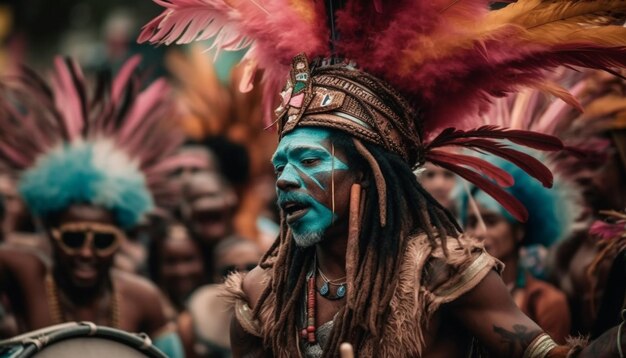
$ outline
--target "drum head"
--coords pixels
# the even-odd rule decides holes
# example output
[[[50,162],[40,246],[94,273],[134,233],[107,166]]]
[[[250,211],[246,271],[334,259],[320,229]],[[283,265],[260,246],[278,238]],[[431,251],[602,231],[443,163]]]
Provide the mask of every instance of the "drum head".
[[[0,343],[0,347],[7,351],[2,353],[1,357],[22,358],[34,357],[41,358],[61,357],[66,358],[145,358],[167,358],[164,354],[154,347],[148,337],[144,335],[131,334],[117,329],[97,326],[92,323],[85,322],[81,323],[71,323],[50,327],[22,335]]]
[[[137,358],[152,357],[132,347],[118,342],[106,339],[89,337],[81,337],[79,338],[68,339],[48,346],[39,352],[33,355],[33,357],[40,358],[56,358],[60,357],[71,358],[102,358],[106,357],[125,358]]]

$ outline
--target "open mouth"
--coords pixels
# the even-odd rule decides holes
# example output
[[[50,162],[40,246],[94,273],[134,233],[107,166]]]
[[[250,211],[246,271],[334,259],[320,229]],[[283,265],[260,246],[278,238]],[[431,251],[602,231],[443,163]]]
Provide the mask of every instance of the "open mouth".
[[[73,267],[73,273],[76,278],[83,280],[91,280],[98,276],[98,271],[94,265],[89,263],[80,262],[76,262]]]
[[[303,217],[308,211],[310,207],[309,205],[304,203],[292,201],[289,201],[282,204],[281,207],[285,214],[287,223],[291,223],[296,221]]]

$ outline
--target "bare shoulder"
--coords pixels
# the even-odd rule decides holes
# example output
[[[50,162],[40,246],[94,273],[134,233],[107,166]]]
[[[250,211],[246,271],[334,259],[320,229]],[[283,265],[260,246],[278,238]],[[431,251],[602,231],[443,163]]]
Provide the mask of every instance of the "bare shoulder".
[[[112,272],[112,276],[117,287],[120,290],[124,293],[133,297],[152,298],[159,299],[160,295],[159,289],[149,280],[140,276],[130,273],[114,269]]]
[[[248,300],[248,304],[249,304],[251,308],[254,308],[267,285],[270,279],[271,271],[258,266],[245,275],[242,285],[242,289]]]
[[[124,298],[128,305],[134,307],[139,312],[150,315],[163,314],[165,305],[165,299],[159,288],[146,278],[130,273],[117,270],[112,270],[112,277],[115,285],[115,289],[119,292],[120,296]]]
[[[133,330],[145,332],[152,336],[157,337],[167,325],[168,321],[165,313],[166,301],[160,290],[150,281],[137,275],[113,269],[111,274],[115,285],[115,289],[118,290],[120,297],[123,297],[126,308],[122,308],[122,312],[126,318],[131,323]]]
[[[10,244],[2,244],[0,247],[0,266],[6,270],[14,274],[29,274],[44,275],[49,267],[49,261],[44,258],[42,253],[35,250]]]

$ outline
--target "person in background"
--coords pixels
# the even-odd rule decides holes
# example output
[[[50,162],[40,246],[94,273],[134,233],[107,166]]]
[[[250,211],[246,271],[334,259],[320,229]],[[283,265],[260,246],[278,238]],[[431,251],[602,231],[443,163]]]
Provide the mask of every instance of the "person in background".
[[[136,69],[141,59],[135,56],[125,64],[113,81],[105,75],[95,87],[107,89],[95,98],[89,97],[90,90],[77,63],[70,59],[57,58],[51,87],[33,71],[28,71],[19,83],[7,82],[0,97],[1,157],[19,176],[18,188],[20,196],[34,217],[39,221],[52,248],[51,263],[25,249],[6,245],[0,248],[0,292],[6,292],[17,320],[20,333],[70,321],[87,321],[132,332],[145,332],[151,337],[154,344],[170,357],[182,357],[183,351],[174,325],[168,321],[162,306],[163,299],[158,289],[145,279],[113,269],[114,258],[128,231],[138,224],[141,218],[154,209],[168,191],[166,171],[159,169],[166,159],[171,164],[174,152],[184,139],[176,132],[167,96],[167,84],[161,80],[154,82],[143,91],[136,91]]]
[[[231,356],[230,345],[229,328],[233,313],[224,297],[223,289],[221,284],[229,274],[236,272],[244,274],[256,267],[262,255],[261,249],[252,241],[233,236],[221,241],[215,246],[212,259],[214,276],[213,282],[218,283],[204,286],[195,291],[188,301],[187,311],[181,314],[178,319],[179,331],[185,347],[187,357],[201,357],[224,358]]]
[[[537,277],[546,277],[540,260],[526,260],[532,265],[524,264],[521,252],[537,252],[539,247],[546,249],[555,243],[569,236],[576,220],[582,211],[580,200],[573,186],[557,177],[553,189],[548,189],[516,166],[493,157],[488,157],[491,163],[511,174],[516,184],[506,190],[528,209],[528,222],[522,223],[513,218],[505,209],[486,193],[475,188],[471,190],[471,196],[465,191],[461,196],[462,208],[461,212],[467,234],[476,237],[484,242],[487,252],[505,264],[502,279],[510,291],[514,301],[523,312],[536,322],[558,343],[563,344],[570,332],[571,322],[569,307],[565,294],[555,287]]]
[[[182,220],[200,244],[204,253],[205,257],[212,257],[213,248],[222,240],[234,235],[234,226],[233,219],[237,204],[237,196],[228,182],[217,171],[201,171],[192,174],[185,180],[183,191],[183,200],[181,210]],[[209,264],[206,268],[209,279],[213,277],[212,268]]]
[[[160,234],[152,238],[149,244],[149,250],[148,264],[150,277],[163,291],[177,312],[184,310],[187,299],[195,289],[207,283],[208,279],[205,275],[206,271],[205,266],[210,264],[210,260],[205,259],[201,246],[191,235],[188,229],[180,222],[172,219],[166,220],[159,225],[161,227]]]
[[[453,172],[428,162],[424,164],[424,170],[418,174],[418,179],[422,186],[427,191],[444,207],[454,213],[456,212],[456,205],[453,197],[453,193],[457,185],[457,177]]]

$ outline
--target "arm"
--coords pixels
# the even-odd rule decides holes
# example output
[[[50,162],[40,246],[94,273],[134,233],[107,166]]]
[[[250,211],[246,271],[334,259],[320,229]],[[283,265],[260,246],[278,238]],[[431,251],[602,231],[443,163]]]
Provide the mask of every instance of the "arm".
[[[234,357],[272,357],[271,353],[265,350],[262,338],[252,334],[245,330],[237,317],[237,313],[234,313],[230,329],[231,348]],[[255,320],[250,315],[251,310],[257,303],[265,287],[266,271],[258,267],[245,275],[241,284],[242,298],[245,297],[249,309],[244,316],[248,316],[248,320]],[[240,303],[235,303],[235,310],[241,309]]]
[[[196,354],[194,349],[195,337],[194,333],[193,320],[189,312],[186,311],[179,314],[177,321],[177,330],[181,340],[185,353],[185,358],[196,358]]]
[[[246,332],[235,317],[233,317],[230,327],[230,335],[232,354],[234,358],[245,357],[260,357],[271,356],[264,351],[262,339]]]
[[[472,332],[494,356],[512,358],[522,357],[526,349],[536,337],[542,333],[542,329],[534,322],[520,311],[512,300],[506,287],[498,275],[492,271],[474,288],[449,305],[450,312]]]
[[[611,358],[620,357],[617,345],[617,339],[618,327],[610,329],[593,341],[575,357],[578,358]],[[626,330],[623,326],[621,333],[621,343],[622,351],[626,354]]]

